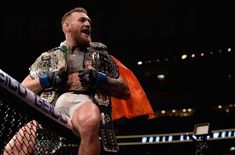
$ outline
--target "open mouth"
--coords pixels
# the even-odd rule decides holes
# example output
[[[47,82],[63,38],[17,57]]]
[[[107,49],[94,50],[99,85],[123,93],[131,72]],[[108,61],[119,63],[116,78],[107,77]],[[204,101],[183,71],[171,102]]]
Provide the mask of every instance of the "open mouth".
[[[90,35],[90,30],[88,29],[83,29],[81,32],[85,34]]]

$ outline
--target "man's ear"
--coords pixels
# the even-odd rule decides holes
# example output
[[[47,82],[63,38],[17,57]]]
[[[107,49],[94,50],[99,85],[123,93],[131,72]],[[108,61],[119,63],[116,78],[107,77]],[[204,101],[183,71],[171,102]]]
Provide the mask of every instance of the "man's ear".
[[[69,25],[66,21],[63,25],[63,31],[68,31]]]

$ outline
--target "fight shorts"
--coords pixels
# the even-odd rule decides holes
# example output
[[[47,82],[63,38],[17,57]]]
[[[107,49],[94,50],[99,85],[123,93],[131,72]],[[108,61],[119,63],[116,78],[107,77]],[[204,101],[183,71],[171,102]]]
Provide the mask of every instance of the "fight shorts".
[[[93,102],[90,96],[89,96],[85,94],[76,94],[72,92],[67,92],[60,95],[55,104],[55,109],[67,115],[71,118],[76,109],[77,109],[83,104],[87,102]]]

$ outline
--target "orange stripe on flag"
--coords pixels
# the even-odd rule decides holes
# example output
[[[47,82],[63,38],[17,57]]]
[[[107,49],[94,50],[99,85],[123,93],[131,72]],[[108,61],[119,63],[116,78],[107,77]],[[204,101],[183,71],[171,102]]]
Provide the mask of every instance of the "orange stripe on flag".
[[[120,75],[123,79],[128,85],[130,89],[131,95],[127,100],[115,98],[116,97],[111,97],[112,105],[112,116],[113,120],[116,120],[123,117],[130,118],[131,118],[144,115],[148,115],[148,118],[151,119],[155,117],[154,114],[153,110],[144,90],[136,77],[131,70],[130,70],[125,66],[118,60],[116,58],[112,57],[118,66],[119,67]]]

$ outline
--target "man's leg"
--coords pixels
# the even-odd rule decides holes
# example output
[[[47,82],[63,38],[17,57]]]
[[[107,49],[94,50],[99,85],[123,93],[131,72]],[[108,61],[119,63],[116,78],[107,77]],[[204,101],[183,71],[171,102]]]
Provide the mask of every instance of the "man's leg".
[[[81,140],[79,148],[78,155],[99,155],[100,153],[100,144],[99,136],[100,116],[100,112],[98,108],[95,104],[90,102],[87,102],[82,105],[73,113],[72,118],[72,123],[74,127],[75,131],[79,133],[81,137]]]
[[[4,150],[3,155],[19,155],[17,154],[23,155],[27,155],[32,154],[33,151],[35,146],[36,133],[36,129],[38,124],[35,120],[33,120],[29,122],[19,130],[16,134],[8,143],[5,147]]]

